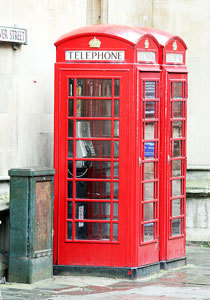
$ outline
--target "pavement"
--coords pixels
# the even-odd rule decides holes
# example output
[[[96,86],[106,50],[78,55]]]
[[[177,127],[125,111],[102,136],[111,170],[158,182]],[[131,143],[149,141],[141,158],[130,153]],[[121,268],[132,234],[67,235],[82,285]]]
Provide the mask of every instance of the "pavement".
[[[113,279],[103,277],[81,276],[55,276],[51,279],[41,281],[31,284],[10,283],[0,284],[0,300],[22,300],[26,299],[35,300],[55,300],[53,299],[62,300],[80,299],[83,300],[125,300],[129,299],[168,300],[189,299],[210,300],[210,248],[195,246],[187,246],[187,265],[178,269],[163,271],[155,275],[146,278],[134,280]]]

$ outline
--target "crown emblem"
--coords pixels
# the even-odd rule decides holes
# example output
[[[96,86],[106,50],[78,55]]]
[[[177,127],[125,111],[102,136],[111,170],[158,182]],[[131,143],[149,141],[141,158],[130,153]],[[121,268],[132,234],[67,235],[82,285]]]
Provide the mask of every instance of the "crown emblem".
[[[149,47],[149,42],[147,38],[145,41],[145,49],[148,49]]]
[[[93,48],[99,48],[101,44],[101,41],[97,39],[96,38],[95,36],[93,39],[89,41],[89,46]]]
[[[177,45],[176,40],[173,44],[173,50],[176,51],[177,49]]]

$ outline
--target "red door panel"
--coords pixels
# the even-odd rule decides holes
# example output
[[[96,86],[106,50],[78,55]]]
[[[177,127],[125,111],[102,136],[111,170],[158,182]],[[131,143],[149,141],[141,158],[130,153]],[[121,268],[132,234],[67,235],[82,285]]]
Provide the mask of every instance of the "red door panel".
[[[58,131],[59,148],[54,159],[58,162],[57,183],[59,190],[59,197],[56,204],[58,217],[58,241],[58,265],[126,266],[126,245],[127,233],[126,228],[127,212],[125,204],[127,200],[126,177],[124,173],[126,169],[126,138],[121,138],[123,132],[126,132],[127,121],[126,108],[126,102],[129,96],[128,82],[129,78],[126,72],[100,71],[94,71],[94,77],[91,71],[73,71],[60,71],[59,112],[58,121],[60,125]]]
[[[168,227],[167,235],[168,239],[167,246],[167,260],[186,256],[185,255],[185,217],[186,195],[186,166],[187,162],[186,157],[186,129],[187,107],[187,74],[168,74],[167,89],[167,107],[168,105],[167,114],[167,126],[168,130],[167,135],[167,206],[168,212],[167,229]]]
[[[160,89],[159,91],[160,83],[160,73],[156,73],[150,72],[146,73],[140,72],[139,107],[139,118],[140,122],[139,126],[140,130],[140,140],[139,159],[142,161],[139,169],[140,182],[139,191],[140,212],[139,210],[139,244],[138,259],[139,265],[145,265],[159,261],[159,175],[160,153]]]

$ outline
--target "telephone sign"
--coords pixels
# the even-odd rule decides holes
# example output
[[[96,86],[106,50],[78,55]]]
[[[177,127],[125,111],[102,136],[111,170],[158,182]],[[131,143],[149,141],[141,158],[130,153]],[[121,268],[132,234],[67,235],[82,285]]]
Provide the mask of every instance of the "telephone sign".
[[[181,38],[154,29],[112,25],[95,25],[81,28],[61,37],[55,44],[57,48],[57,58],[55,66],[55,167],[56,171],[55,184],[54,227],[54,270],[61,274],[63,266],[67,270],[76,272],[81,269],[85,272],[97,271],[123,275],[129,278],[133,278],[144,273],[145,268],[155,272],[167,264],[185,262],[185,215],[186,151],[186,105],[187,73],[185,63],[186,46]]]

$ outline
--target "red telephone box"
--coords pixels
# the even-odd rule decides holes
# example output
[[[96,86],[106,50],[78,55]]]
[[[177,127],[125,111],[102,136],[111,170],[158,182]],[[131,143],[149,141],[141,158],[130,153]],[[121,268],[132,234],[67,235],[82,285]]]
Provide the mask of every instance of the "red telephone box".
[[[186,68],[184,67],[186,46],[180,38],[172,39],[168,34],[153,32],[149,29],[114,25],[94,25],[79,29],[61,37],[55,44],[57,48],[57,57],[55,67],[55,165],[56,172],[55,183],[54,228],[54,263],[56,272],[66,269],[75,271],[79,267],[84,271],[99,270],[118,273],[133,278],[147,270],[157,270],[168,261],[185,259],[185,180],[186,158]],[[176,61],[171,63],[174,54],[183,55],[182,66],[177,67]],[[175,213],[180,206],[179,214]]]

